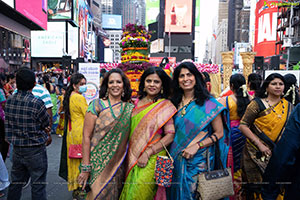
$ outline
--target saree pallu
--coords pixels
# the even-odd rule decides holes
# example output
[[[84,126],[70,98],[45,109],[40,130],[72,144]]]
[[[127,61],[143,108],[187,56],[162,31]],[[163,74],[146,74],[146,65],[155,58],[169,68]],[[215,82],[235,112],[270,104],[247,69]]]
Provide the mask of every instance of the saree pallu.
[[[93,135],[91,141],[91,145],[90,162],[92,166],[92,170],[90,174],[89,182],[91,189],[87,196],[87,199],[118,199],[122,189],[122,184],[125,178],[124,161],[127,152],[128,138],[130,131],[130,119],[133,107],[134,107],[131,103],[119,103],[112,106],[113,113],[118,117],[114,118],[109,107],[103,108],[100,112],[95,124]],[[96,100],[96,106],[99,106],[99,100]],[[123,111],[121,104],[123,104]]]
[[[292,110],[292,106],[289,102],[284,99],[278,103],[272,107],[274,108],[268,108],[261,111],[260,110],[258,105],[262,103],[261,100],[255,100],[249,104],[247,109],[255,110],[259,110],[257,115],[252,125],[248,122],[251,122],[251,116],[246,112],[242,120],[241,119],[241,124],[249,126],[251,130],[259,139],[262,143],[272,150],[276,144],[280,139],[285,127],[287,121]],[[260,194],[262,180],[262,176],[270,158],[268,157],[264,157],[258,148],[247,138],[243,152],[242,161],[242,176],[243,182],[248,183],[243,186],[243,191],[247,199],[261,199]]]
[[[167,189],[167,196],[169,200],[198,199],[199,195],[196,189],[198,184],[197,181],[197,175],[203,172],[207,171],[206,151],[210,151],[211,169],[214,169],[215,151],[214,145],[202,149],[197,152],[192,159],[187,159],[182,156],[182,152],[194,139],[201,131],[208,132],[202,141],[213,133],[213,129],[211,122],[220,114],[222,114],[224,133],[223,137],[219,140],[220,158],[224,166],[226,166],[230,141],[229,132],[229,125],[227,115],[227,109],[213,98],[208,99],[210,100],[205,101],[204,105],[200,106],[193,101],[186,109],[186,114],[181,117],[181,109],[174,117],[175,128],[176,132],[175,137],[170,149],[170,153],[174,160],[174,169],[172,186]]]
[[[126,181],[122,193],[120,197],[121,200],[152,200],[155,196],[158,190],[158,187],[155,182],[155,169],[156,159],[158,155],[165,155],[166,153],[164,150],[150,157],[146,166],[147,167],[141,168],[137,166],[137,160],[149,145],[156,142],[157,138],[154,142],[153,139],[167,122],[171,119],[176,112],[177,111],[174,105],[168,100],[161,99],[154,103],[148,104],[134,109],[131,120],[131,131],[130,135],[129,148],[127,158]]]

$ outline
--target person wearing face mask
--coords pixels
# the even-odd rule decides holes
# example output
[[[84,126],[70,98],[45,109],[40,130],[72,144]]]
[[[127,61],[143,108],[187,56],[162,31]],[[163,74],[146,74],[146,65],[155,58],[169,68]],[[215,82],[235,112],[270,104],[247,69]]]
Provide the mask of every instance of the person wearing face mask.
[[[155,168],[157,156],[165,156],[166,152],[163,146],[167,146],[172,143],[175,131],[174,126],[173,117],[177,111],[174,105],[168,99],[171,93],[170,89],[171,79],[162,68],[156,67],[149,67],[141,76],[139,88],[139,98],[135,103],[135,107],[132,113],[131,122],[131,128],[128,153],[127,155],[126,176],[126,180],[119,200],[136,199],[142,200],[155,199],[166,199],[165,187],[162,187],[155,184]]]
[[[88,106],[86,100],[82,94],[86,92],[87,88],[86,83],[86,79],[81,73],[76,73],[71,76],[70,83],[67,88],[65,96],[63,101],[63,105],[65,116],[65,132],[63,138],[62,148],[61,153],[61,158],[59,174],[61,177],[68,181],[68,190],[73,192],[73,196],[76,200],[81,193],[81,188],[77,182],[77,178],[79,174],[79,166],[82,160],[77,158],[78,159],[69,158],[69,149],[70,145],[82,144],[82,137],[84,121],[85,116]]]
[[[134,105],[128,102],[130,100],[132,91],[130,87],[130,82],[121,69],[111,69],[103,79],[100,91],[100,98],[91,102],[87,111],[83,131],[83,157],[81,165],[81,172],[78,178],[79,184],[84,185],[82,189],[88,192],[90,186],[91,191],[88,194],[86,199],[103,199],[118,200],[122,189],[125,176],[125,159],[127,151],[127,147],[130,130],[130,123],[131,115]]]

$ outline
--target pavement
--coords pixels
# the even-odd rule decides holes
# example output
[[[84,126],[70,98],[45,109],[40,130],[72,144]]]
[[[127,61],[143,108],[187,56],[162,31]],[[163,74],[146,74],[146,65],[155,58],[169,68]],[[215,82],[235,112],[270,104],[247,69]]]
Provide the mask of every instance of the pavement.
[[[58,176],[60,160],[61,147],[62,139],[57,136],[52,134],[52,144],[47,147],[48,163],[47,180],[48,184],[46,189],[47,191],[47,199],[50,200],[72,200],[72,192],[69,192],[67,188],[67,183],[65,180]],[[25,189],[23,189],[21,200],[31,200],[31,186],[29,186]],[[5,163],[10,174],[12,163],[11,163],[9,158],[7,158]],[[6,196],[2,197],[0,200],[5,200]],[[7,188],[4,193],[7,194]]]

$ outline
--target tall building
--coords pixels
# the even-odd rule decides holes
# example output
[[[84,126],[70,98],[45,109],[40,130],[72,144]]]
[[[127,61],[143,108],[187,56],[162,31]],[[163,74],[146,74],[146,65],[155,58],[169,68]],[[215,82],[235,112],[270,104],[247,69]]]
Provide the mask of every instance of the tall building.
[[[122,30],[107,30],[106,32],[108,33],[109,41],[110,39],[111,43],[109,46],[110,50],[111,48],[113,52],[113,62],[120,62],[121,60],[121,52],[120,54],[121,49],[119,43],[121,42]]]
[[[223,19],[218,25],[218,27],[216,33],[216,39],[215,56],[215,63],[217,64],[221,64],[222,62],[222,58],[221,53],[227,51],[228,51],[227,41],[228,23],[228,19]]]
[[[214,52],[215,50],[215,56],[213,60],[213,62],[217,64],[221,64],[222,62],[222,58],[221,53],[225,51],[228,51],[227,43],[228,27],[228,16],[229,0],[219,0],[218,15],[218,23],[216,28],[215,29],[215,47]]]
[[[229,50],[233,50],[232,49],[234,45],[234,41],[238,41],[238,34],[239,36],[241,31],[238,28],[238,22],[237,24],[239,12],[243,7],[243,0],[229,0],[228,5],[228,36],[227,43]]]
[[[250,15],[250,9],[244,7],[243,9],[239,11],[237,21],[237,27],[238,31],[236,33],[236,41],[241,42],[249,42],[249,33]]]
[[[220,24],[221,23],[223,19],[228,19],[228,0],[219,0],[218,16],[218,24]]]
[[[101,6],[102,14],[113,14],[113,0],[101,0]]]
[[[93,15],[93,19],[94,25],[95,27],[99,27],[100,29],[102,22],[102,17],[101,13],[102,15],[101,8],[101,0],[89,0],[88,3],[92,11]]]
[[[122,14],[123,16],[123,24],[125,25],[129,23],[135,23],[143,25],[145,25],[145,16],[146,12],[145,3],[143,0],[123,0],[123,5],[124,5]]]

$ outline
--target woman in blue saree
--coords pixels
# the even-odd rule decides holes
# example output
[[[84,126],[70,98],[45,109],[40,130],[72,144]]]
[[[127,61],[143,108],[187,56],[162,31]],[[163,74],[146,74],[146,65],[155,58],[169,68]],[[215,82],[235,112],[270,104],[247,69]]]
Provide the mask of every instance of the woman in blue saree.
[[[178,109],[178,113],[174,116],[175,132],[175,137],[170,149],[170,153],[174,160],[174,169],[172,185],[167,191],[168,199],[176,200],[199,199],[199,194],[197,191],[197,175],[207,170],[206,152],[210,150],[210,156],[211,164],[210,168],[214,170],[215,150],[215,144],[219,139],[220,155],[223,166],[226,166],[227,156],[229,147],[228,124],[224,119],[226,108],[214,99],[207,90],[205,84],[201,75],[193,63],[189,62],[183,62],[175,69],[173,83],[174,94],[172,101]]]

